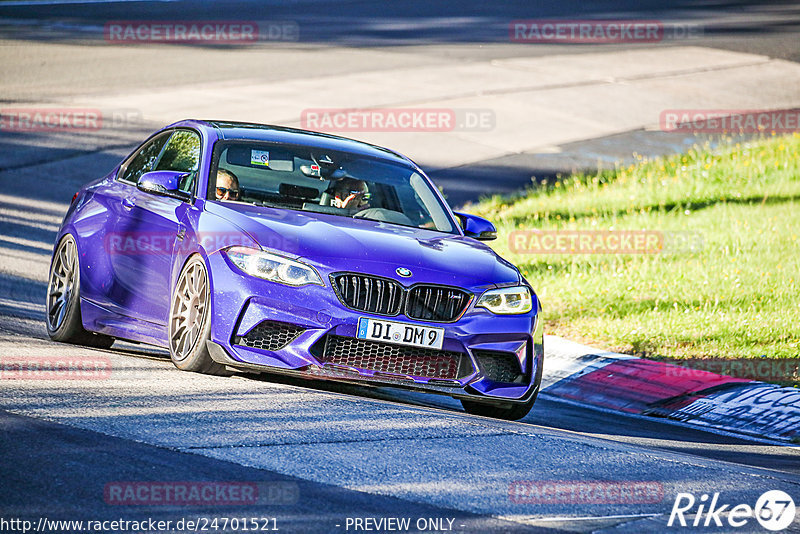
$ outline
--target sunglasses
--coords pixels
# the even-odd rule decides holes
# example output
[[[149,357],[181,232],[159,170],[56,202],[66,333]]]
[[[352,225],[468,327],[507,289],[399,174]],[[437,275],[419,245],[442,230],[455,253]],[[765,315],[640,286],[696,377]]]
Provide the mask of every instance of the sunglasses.
[[[371,194],[363,191],[355,190],[350,190],[352,191],[341,193],[343,192],[336,193],[336,198],[346,198],[350,195],[359,196],[366,200],[370,199]]]
[[[228,194],[229,194],[230,198],[238,198],[240,191],[237,189],[233,189],[222,187],[216,186],[216,193],[217,197],[221,198]]]

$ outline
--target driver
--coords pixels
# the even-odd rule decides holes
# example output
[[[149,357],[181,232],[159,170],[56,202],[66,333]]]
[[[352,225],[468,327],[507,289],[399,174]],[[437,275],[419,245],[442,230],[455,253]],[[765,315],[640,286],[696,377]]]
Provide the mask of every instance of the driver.
[[[240,192],[239,182],[237,176],[231,171],[224,169],[219,169],[217,173],[215,195],[217,200],[239,200]]]
[[[370,197],[366,183],[362,180],[351,178],[343,178],[334,185],[332,193],[332,205],[337,208],[360,209],[362,210],[370,207],[369,201]]]

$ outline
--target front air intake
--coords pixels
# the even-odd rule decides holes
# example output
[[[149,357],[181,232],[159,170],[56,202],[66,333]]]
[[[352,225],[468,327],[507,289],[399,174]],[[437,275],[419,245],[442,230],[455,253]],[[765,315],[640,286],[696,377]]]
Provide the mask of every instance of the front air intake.
[[[381,373],[427,378],[456,380],[470,375],[473,371],[467,355],[459,352],[438,350],[391,344],[333,335],[325,336],[323,352],[320,359],[325,365],[342,366],[373,371]]]
[[[494,351],[475,350],[474,354],[480,368],[488,379],[495,382],[512,383],[521,383],[524,377],[521,370],[519,361],[514,353]]]
[[[240,345],[251,348],[273,351],[281,350],[297,338],[305,329],[296,325],[274,321],[264,321],[249,331],[246,335],[234,340],[234,343]]]

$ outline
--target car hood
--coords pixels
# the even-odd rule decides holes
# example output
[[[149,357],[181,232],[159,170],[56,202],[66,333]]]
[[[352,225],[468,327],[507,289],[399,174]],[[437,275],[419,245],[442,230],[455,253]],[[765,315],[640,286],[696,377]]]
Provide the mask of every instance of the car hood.
[[[294,258],[300,258],[313,265],[324,274],[339,271],[357,271],[402,280],[407,285],[421,282],[451,285],[468,288],[483,288],[495,285],[506,285],[520,282],[520,275],[513,265],[500,257],[488,246],[471,238],[423,229],[411,228],[375,221],[308,212],[260,207],[244,204],[209,202],[206,210],[230,221],[248,234],[264,248]],[[395,272],[400,266],[409,269],[413,275],[404,279]]]

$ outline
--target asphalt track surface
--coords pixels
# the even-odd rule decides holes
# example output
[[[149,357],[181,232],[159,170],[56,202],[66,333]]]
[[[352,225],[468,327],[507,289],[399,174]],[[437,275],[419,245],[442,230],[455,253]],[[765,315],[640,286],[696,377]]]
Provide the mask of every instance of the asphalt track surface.
[[[464,414],[453,400],[386,389],[372,389],[244,375],[222,378],[183,373],[172,366],[163,350],[122,343],[103,351],[52,343],[45,337],[43,304],[48,264],[55,234],[71,196],[82,183],[108,172],[151,127],[145,124],[140,130],[86,134],[0,134],[0,350],[4,356],[100,358],[111,363],[111,376],[101,380],[0,380],[0,518],[59,519],[177,519],[204,517],[275,517],[282,532],[346,532],[347,517],[451,518],[453,532],[663,532],[677,493],[719,494],[722,503],[753,505],[765,490],[783,489],[800,503],[800,453],[793,447],[706,432],[653,419],[608,413],[542,396],[530,415],[520,422],[504,422]],[[104,494],[107,485],[122,481],[225,481],[257,483],[262,500],[250,505],[122,505],[109,503]],[[521,502],[508,494],[514,481],[657,483],[661,497],[643,502]],[[351,25],[348,33],[335,21],[320,25],[319,41],[347,43],[355,36],[367,35],[365,47],[387,36],[373,29],[376,16],[399,20],[401,14],[356,2],[342,4],[338,12]],[[16,8],[13,16],[82,22],[120,16],[115,4],[64,8]],[[461,33],[446,28],[427,32],[429,43],[414,37],[411,46],[430,46],[430,54],[484,52],[450,47]],[[772,32],[755,41],[773,54],[798,59],[782,32]],[[328,2],[301,3],[304,16],[316,21],[331,15]],[[410,27],[434,15],[423,2],[412,5]],[[505,18],[542,16],[502,4]],[[743,5],[730,2],[718,18],[721,23],[740,12]],[[231,3],[231,18],[242,16],[253,3]],[[764,532],[755,519],[735,532]],[[775,3],[772,12],[795,13],[794,6]],[[58,84],[30,84],[42,91],[59,91]],[[618,3],[610,6],[628,14],[634,7]],[[271,3],[277,18],[289,8]],[[25,94],[7,98],[3,102],[24,102]],[[177,5],[165,3],[152,9],[177,10]],[[195,7],[211,9],[211,3],[195,2]],[[477,28],[470,42],[481,41]],[[706,532],[731,531],[710,526]],[[154,11],[153,19],[170,13]]]

